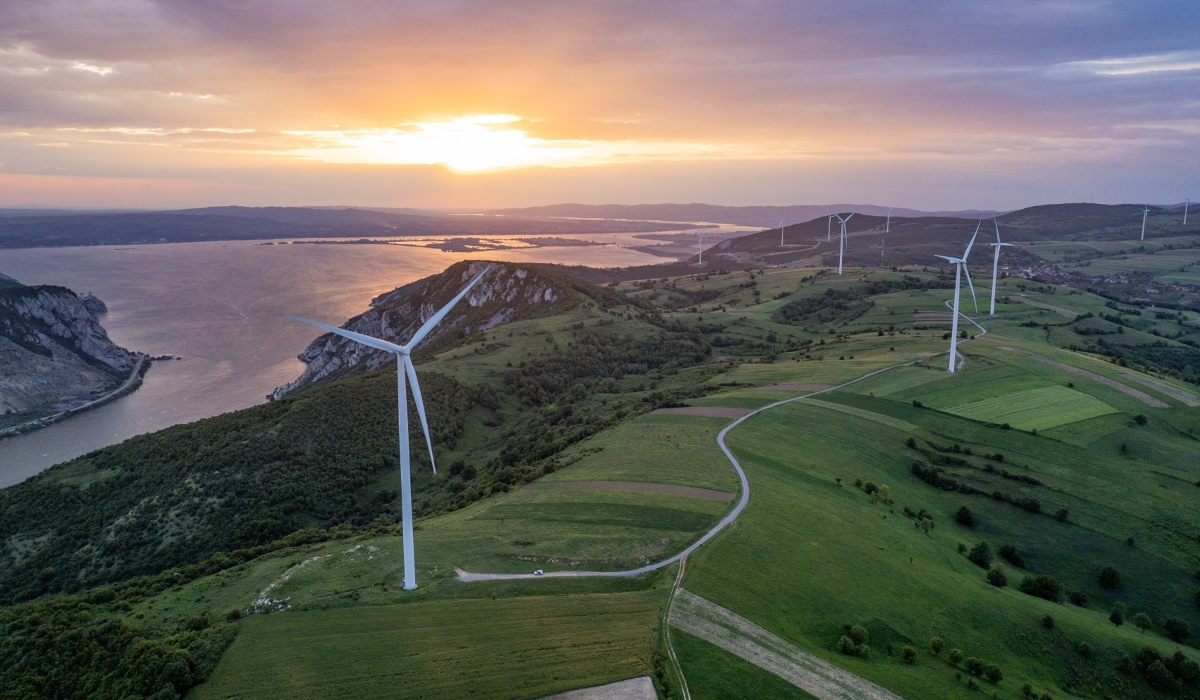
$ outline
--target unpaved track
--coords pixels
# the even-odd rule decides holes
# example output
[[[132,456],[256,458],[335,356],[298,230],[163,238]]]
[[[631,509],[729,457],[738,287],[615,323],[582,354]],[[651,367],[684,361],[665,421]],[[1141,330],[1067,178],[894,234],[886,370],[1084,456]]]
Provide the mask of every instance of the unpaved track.
[[[1181,402],[1190,407],[1200,406],[1200,399],[1194,395],[1183,389],[1150,377],[1148,377],[1131,372],[1121,371],[1121,376],[1125,378],[1152,388]]]
[[[657,700],[657,694],[650,676],[643,676],[614,683],[575,690],[544,697],[542,700]]]
[[[747,661],[784,679],[821,700],[904,700],[900,696],[797,647],[749,620],[683,589],[679,589],[674,598],[669,621],[672,626],[706,640]]]
[[[524,488],[534,490],[606,491],[634,492],[687,497],[718,501],[733,501],[738,494],[711,489],[660,483],[628,481],[584,481],[540,481],[531,483]]]
[[[1117,390],[1141,401],[1147,405],[1156,408],[1170,408],[1169,404],[1138,390],[1117,381],[1089,371],[1022,349],[1005,346],[1001,346],[1001,349],[1016,353],[1055,367],[1064,371],[1096,381]]]

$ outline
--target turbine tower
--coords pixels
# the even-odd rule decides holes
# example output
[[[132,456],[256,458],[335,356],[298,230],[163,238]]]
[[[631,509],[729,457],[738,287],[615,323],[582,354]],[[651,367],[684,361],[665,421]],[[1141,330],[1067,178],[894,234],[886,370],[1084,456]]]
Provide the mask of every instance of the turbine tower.
[[[1148,206],[1144,205],[1143,216],[1143,220],[1141,234],[1141,240],[1144,241],[1144,237],[1147,219],[1148,214],[1150,210],[1149,210]]]
[[[445,306],[430,318],[419,328],[406,345],[397,345],[380,339],[287,314],[291,318],[307,323],[364,345],[395,354],[397,362],[398,404],[400,474],[402,497],[404,578],[403,588],[410,591],[416,588],[410,469],[410,455],[406,379],[411,380],[414,403],[423,429],[433,468],[436,474],[436,468],[429,429],[417,376],[410,356],[412,351],[427,335],[492,267],[488,266]]]
[[[1188,209],[1190,204],[1190,198],[1185,199],[1185,207],[1183,219],[1183,225],[1187,224]]]
[[[954,374],[957,354],[958,324],[961,278],[965,271],[974,301],[975,295],[969,272],[966,267],[969,254],[981,226],[981,219],[975,233],[969,243],[962,257],[958,258],[940,255],[936,256],[954,264],[956,268],[956,277],[954,290],[951,340],[949,366],[948,372]]]
[[[988,315],[994,315],[997,281],[999,255],[1002,247],[1010,247],[1014,244],[1002,243],[998,229],[998,223],[994,217],[994,222],[996,234],[996,243],[989,244],[995,248],[994,256],[990,311]]]
[[[832,214],[828,216],[827,227],[827,242],[831,242],[831,223],[833,219],[837,216]]]
[[[847,223],[854,214],[856,212],[852,212],[843,219],[840,215],[835,215],[838,219],[841,225],[839,244],[839,261],[838,274],[842,275],[844,249],[845,247],[847,236]]]
[[[885,234],[881,241],[881,268],[884,267],[884,254],[886,247],[886,237],[890,231],[890,214],[893,208],[894,207],[888,207],[887,220],[885,226]]]
[[[784,227],[785,229],[784,223],[785,221],[782,217],[779,225],[780,229],[780,233],[781,237],[780,239],[780,243],[781,249],[784,245]]]
[[[698,232],[699,240],[698,265],[702,265],[703,261],[703,238],[704,232],[702,230]]]

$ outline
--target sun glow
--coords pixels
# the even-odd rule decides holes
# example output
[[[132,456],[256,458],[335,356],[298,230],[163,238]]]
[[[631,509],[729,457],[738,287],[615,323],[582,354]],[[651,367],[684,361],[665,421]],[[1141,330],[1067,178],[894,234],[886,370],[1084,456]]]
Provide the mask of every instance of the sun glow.
[[[293,150],[299,157],[329,162],[352,163],[443,165],[459,172],[478,172],[541,165],[573,165],[604,154],[605,147],[595,142],[580,140],[548,140],[529,136],[525,130],[509,126],[522,120],[513,114],[465,116],[444,122],[422,122],[407,124],[402,128],[373,129],[367,130],[286,132],[310,140],[314,146]]]

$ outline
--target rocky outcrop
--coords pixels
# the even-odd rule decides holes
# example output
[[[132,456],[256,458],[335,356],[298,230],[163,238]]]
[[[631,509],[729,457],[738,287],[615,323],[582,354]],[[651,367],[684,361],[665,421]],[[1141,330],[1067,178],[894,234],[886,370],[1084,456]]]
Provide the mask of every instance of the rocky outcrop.
[[[138,363],[139,355],[113,344],[96,316],[105,306],[98,298],[89,304],[70,289],[52,286],[24,286],[9,277],[0,276],[0,415],[31,410],[63,403],[85,402],[125,381]]]
[[[343,328],[400,344],[405,343],[425,321],[450,300],[472,279],[490,265],[490,271],[424,340],[419,349],[421,353],[435,352],[473,333],[515,320],[548,316],[588,302],[604,307],[629,303],[627,299],[614,292],[557,272],[530,265],[478,261],[457,263],[444,272],[395,289],[374,299],[369,310],[345,323]],[[395,361],[392,355],[331,334],[324,334],[312,342],[298,357],[308,366],[298,379],[275,390],[269,397],[274,400],[317,383],[368,372]]]

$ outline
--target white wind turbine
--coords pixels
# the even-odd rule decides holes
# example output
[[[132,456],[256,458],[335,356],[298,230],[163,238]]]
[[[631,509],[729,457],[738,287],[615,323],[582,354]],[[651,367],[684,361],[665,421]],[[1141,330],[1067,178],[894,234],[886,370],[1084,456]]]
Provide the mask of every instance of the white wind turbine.
[[[1190,198],[1185,199],[1185,209],[1183,219],[1183,225],[1187,224],[1188,209],[1190,204]]]
[[[888,207],[887,220],[885,226],[885,233],[883,238],[881,241],[881,269],[884,265],[884,254],[886,247],[886,237],[890,232],[890,214],[893,208],[894,207]]]
[[[1147,220],[1149,210],[1148,206],[1145,206],[1143,212],[1143,220],[1141,232],[1141,240],[1144,241],[1144,237]]]
[[[702,265],[703,261],[703,238],[704,234],[703,230],[698,232],[699,237],[698,254],[698,265]]]
[[[410,355],[412,351],[427,335],[491,268],[488,267],[476,277],[446,305],[431,317],[419,328],[406,345],[398,345],[379,339],[288,314],[289,317],[318,327],[335,334],[374,348],[395,354],[397,359],[399,446],[403,526],[404,590],[416,589],[410,475],[410,453],[407,402],[406,377],[411,380],[414,401],[423,429],[433,468],[436,474],[431,439],[418,380]]]
[[[780,242],[780,246],[783,247],[784,245],[784,237],[785,221],[782,217],[779,225],[780,229],[780,233],[781,237]]]
[[[974,301],[975,295],[967,266],[967,258],[978,234],[981,224],[981,220],[961,259],[940,255],[936,256],[954,264],[956,268],[956,278],[954,292],[950,355],[948,372],[954,373],[957,354],[958,326],[961,277],[965,271]],[[976,300],[976,311],[978,309]]]
[[[990,311],[988,315],[994,315],[997,281],[999,255],[1002,247],[1012,247],[1014,244],[1002,243],[998,229],[998,223],[994,217],[994,221],[996,236],[996,243],[989,244],[995,248],[994,256]]]
[[[837,216],[832,214],[828,216],[827,227],[827,242],[831,242],[831,223],[833,219]]]
[[[840,215],[833,215],[839,220],[841,227],[840,231],[839,252],[839,261],[838,274],[842,275],[844,249],[847,237],[847,223],[851,217],[856,213],[852,212],[843,219]]]

